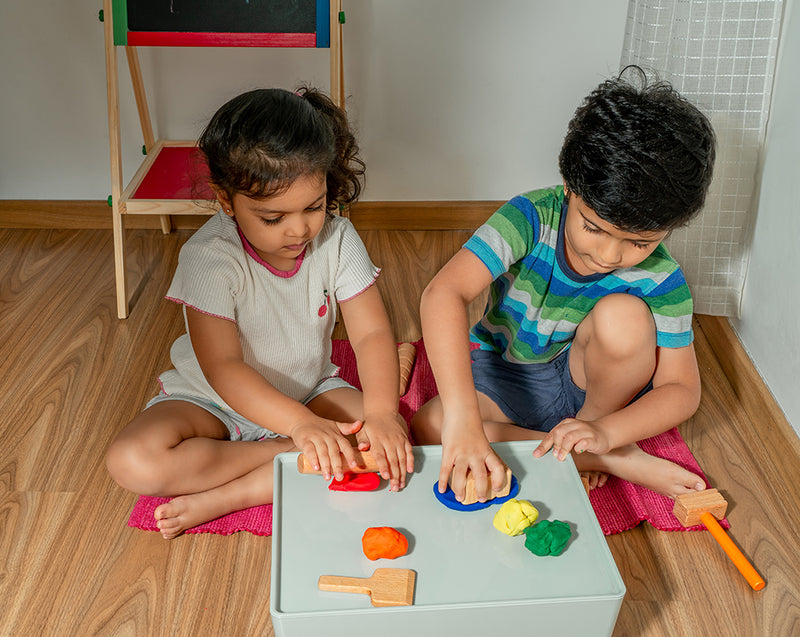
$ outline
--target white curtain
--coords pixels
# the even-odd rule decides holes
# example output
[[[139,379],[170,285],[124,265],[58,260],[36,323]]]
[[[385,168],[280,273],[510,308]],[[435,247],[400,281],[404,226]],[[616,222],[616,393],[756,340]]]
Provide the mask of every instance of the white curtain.
[[[737,317],[747,266],[757,194],[757,175],[769,112],[773,79],[783,8],[783,0],[630,0],[621,65],[636,64],[668,81],[709,116],[718,138],[717,156],[714,177],[704,209],[690,225],[674,231],[665,244],[683,267],[694,298],[696,313]]]

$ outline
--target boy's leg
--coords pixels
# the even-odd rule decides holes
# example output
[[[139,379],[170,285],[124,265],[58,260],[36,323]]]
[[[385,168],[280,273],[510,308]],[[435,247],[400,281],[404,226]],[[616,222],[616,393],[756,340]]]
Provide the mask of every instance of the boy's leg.
[[[586,399],[576,418],[590,421],[620,410],[632,400],[649,382],[655,370],[656,360],[656,342],[655,325],[650,310],[642,300],[628,294],[613,294],[600,300],[586,318],[579,325],[570,350],[569,367],[572,378],[576,385],[586,391]]]
[[[570,372],[576,385],[586,390],[586,399],[576,418],[590,421],[622,409],[648,384],[655,370],[656,362],[656,342],[655,327],[651,312],[643,301],[630,295],[614,294],[600,300],[595,307],[579,326],[570,351]],[[600,456],[588,453],[572,455],[577,467],[583,474],[587,474],[601,486],[605,479],[597,474],[612,474],[670,497],[704,488],[704,484],[699,477],[674,463],[645,453],[634,443]]]
[[[532,439],[541,439],[545,434],[535,431],[518,426],[509,419],[491,398],[478,390],[477,394],[480,413],[487,439],[491,442]],[[412,418],[411,429],[415,443],[421,445],[428,445],[441,444],[441,433],[443,421],[443,411],[440,397],[436,396],[420,408]]]

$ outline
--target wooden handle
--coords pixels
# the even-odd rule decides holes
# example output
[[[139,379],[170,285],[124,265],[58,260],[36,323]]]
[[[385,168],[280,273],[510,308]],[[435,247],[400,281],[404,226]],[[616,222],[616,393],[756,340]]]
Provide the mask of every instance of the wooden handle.
[[[765,581],[758,573],[747,559],[726,533],[712,514],[708,512],[703,512],[700,517],[702,522],[729,557],[751,587],[757,591],[765,588]]]
[[[350,473],[378,473],[379,469],[376,462],[369,451],[360,452],[362,451],[355,450],[355,457],[359,466],[355,468],[350,468],[343,460],[344,470]],[[323,471],[314,469],[305,457],[303,453],[299,453],[297,464],[299,473],[304,474],[314,474],[321,475]]]
[[[400,396],[405,395],[409,379],[414,365],[416,354],[416,347],[411,343],[401,343],[398,347],[398,355],[400,370],[400,379],[399,392]]]
[[[366,594],[370,594],[371,591],[368,579],[342,576],[323,575],[319,577],[318,586],[320,590],[336,592],[348,592]]]

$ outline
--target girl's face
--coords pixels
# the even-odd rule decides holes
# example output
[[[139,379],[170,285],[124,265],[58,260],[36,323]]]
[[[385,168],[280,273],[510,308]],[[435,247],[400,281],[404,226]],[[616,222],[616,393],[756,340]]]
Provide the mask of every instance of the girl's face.
[[[279,271],[290,271],[294,269],[297,258],[320,231],[325,221],[327,188],[325,174],[315,174],[298,178],[284,191],[264,199],[254,199],[238,193],[229,201],[222,193],[216,193],[227,215],[235,219],[242,233],[261,259]]]
[[[565,255],[570,266],[577,274],[585,276],[593,274],[604,273],[637,265],[655,251],[660,242],[667,236],[668,231],[634,233],[621,230],[598,216],[583,200],[573,192],[569,196],[565,226]]]

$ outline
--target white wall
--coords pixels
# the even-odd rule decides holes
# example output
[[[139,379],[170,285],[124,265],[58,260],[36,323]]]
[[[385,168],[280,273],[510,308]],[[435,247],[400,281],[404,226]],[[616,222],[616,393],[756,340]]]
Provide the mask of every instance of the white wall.
[[[797,0],[789,0],[786,11],[768,131],[751,257],[742,303],[741,319],[733,323],[747,351],[795,430],[800,434],[800,276],[796,255],[800,247],[800,120],[798,113],[800,102],[800,5]]]
[[[345,77],[349,111],[355,122],[368,168],[366,200],[505,199],[527,188],[558,181],[556,157],[567,122],[583,95],[618,68],[628,0],[344,0],[347,17],[345,28]],[[110,191],[102,24],[96,19],[102,0],[0,0],[0,199],[105,199]],[[787,14],[750,268],[740,320],[734,324],[752,358],[795,428],[800,432],[800,366],[800,288],[792,259],[800,234],[800,216],[796,213],[800,173],[797,107],[800,102],[800,10],[796,8]],[[301,81],[328,88],[328,52],[302,49],[144,49],[141,57],[156,133],[164,138],[194,138],[221,102],[250,87],[272,85],[294,88]],[[121,110],[126,181],[141,162],[141,139],[125,58],[120,56]]]
[[[556,156],[568,119],[585,93],[618,68],[628,0],[493,0],[344,0],[347,17],[345,28],[345,87],[368,169],[366,200],[504,199],[531,187],[557,182]],[[0,11],[0,199],[105,199],[109,193],[103,26],[96,18],[102,0],[1,0]],[[292,88],[304,81],[328,89],[329,78],[327,49],[141,49],[141,60],[157,136],[194,139],[221,102],[250,87],[274,85]],[[119,54],[125,181],[140,164],[142,143],[125,57]]]

